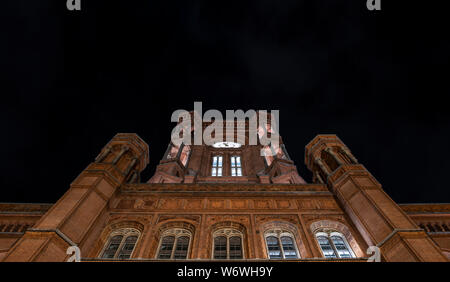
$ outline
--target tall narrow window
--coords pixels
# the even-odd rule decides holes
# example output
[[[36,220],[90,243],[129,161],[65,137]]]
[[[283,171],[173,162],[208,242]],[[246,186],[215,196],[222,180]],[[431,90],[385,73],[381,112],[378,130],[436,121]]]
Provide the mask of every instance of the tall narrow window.
[[[223,164],[222,162],[223,158],[222,156],[214,156],[212,162],[212,168],[211,175],[214,176],[222,176],[222,172]]]
[[[242,237],[242,233],[234,229],[222,229],[217,231],[213,235],[214,239],[213,240],[214,245],[213,246],[213,259],[243,259]]]
[[[352,256],[343,238],[339,236],[331,236],[331,239],[340,258],[351,258]]]
[[[297,258],[297,254],[296,250],[294,246],[294,242],[292,237],[288,236],[282,236],[281,238],[281,242],[283,249],[284,257],[287,258]]]
[[[158,257],[160,259],[170,259],[172,255],[173,243],[174,245],[175,237],[173,236],[166,236],[162,238],[161,244]]]
[[[347,242],[345,238],[341,233],[328,231],[329,232],[317,232],[316,237],[323,254],[327,258],[351,258],[356,257]]]
[[[109,243],[103,254],[102,258],[114,258],[117,251],[122,241],[123,237],[122,235],[118,235],[111,237]]]
[[[217,259],[226,259],[227,257],[227,237],[221,236],[217,236],[219,237],[214,238],[214,258]]]
[[[270,236],[266,238],[267,245],[269,253],[269,258],[274,259],[280,259],[282,258],[281,251],[278,238],[274,236]]]
[[[174,253],[174,259],[186,259],[187,255],[190,238],[187,236],[182,236],[178,238]]]
[[[322,250],[323,254],[326,258],[336,258],[336,255],[334,250],[332,247],[328,237],[326,236],[320,235],[322,236],[317,236],[317,239]]]
[[[115,230],[110,234],[110,238],[106,244],[102,253],[101,258],[114,259],[129,259],[132,254],[140,234],[138,230],[130,228],[125,228],[123,229]]]
[[[237,236],[232,236],[234,237],[230,237],[229,242],[229,258],[232,259],[241,259],[242,257],[242,248],[241,237]]]
[[[292,259],[299,258],[298,252],[296,247],[295,240],[293,236],[290,232],[279,230],[270,230],[265,233],[266,243],[267,247],[268,255],[270,259]]]
[[[186,259],[188,254],[189,246],[191,235],[189,231],[182,229],[169,229],[164,232],[161,237],[159,249],[157,259]]]
[[[130,258],[132,252],[134,248],[138,238],[138,236],[128,236],[125,240],[123,245],[118,255],[118,258],[121,259],[126,259]]]
[[[242,176],[242,169],[240,156],[232,156],[231,159],[231,176]]]

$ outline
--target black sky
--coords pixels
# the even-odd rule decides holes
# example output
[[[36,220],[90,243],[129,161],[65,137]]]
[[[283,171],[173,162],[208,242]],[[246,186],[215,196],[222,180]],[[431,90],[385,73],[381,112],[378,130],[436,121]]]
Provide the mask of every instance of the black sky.
[[[371,12],[366,9],[365,0],[259,1],[82,1],[82,12],[67,11],[63,0],[16,0],[2,4],[0,53],[1,79],[0,83],[1,167],[1,185],[0,202],[54,202],[66,191],[73,180],[95,157],[103,146],[118,132],[136,132],[150,145],[150,164],[142,175],[144,182],[150,177],[166,148],[173,125],[169,119],[175,109],[192,110],[194,101],[203,101],[203,109],[255,109],[280,110],[280,130],[290,155],[295,161],[301,175],[309,182],[312,178],[303,163],[304,147],[315,135],[322,133],[337,134],[366,168],[380,181],[388,194],[397,202],[450,202],[450,189],[447,182],[449,170],[450,147],[448,98],[449,92],[449,44],[447,12],[439,1],[382,1],[382,12]]]

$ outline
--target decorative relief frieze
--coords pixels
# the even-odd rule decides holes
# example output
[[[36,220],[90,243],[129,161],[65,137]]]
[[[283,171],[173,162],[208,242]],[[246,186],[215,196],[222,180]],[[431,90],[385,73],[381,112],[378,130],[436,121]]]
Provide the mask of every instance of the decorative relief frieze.
[[[108,221],[108,225],[113,224],[119,224],[122,222],[126,223],[130,223],[134,222],[142,224],[144,226],[150,223],[152,219],[153,216],[149,215],[141,216],[143,215],[134,215],[130,213],[130,214],[112,214]]]
[[[158,204],[158,208],[161,209],[178,209],[182,208],[182,199],[160,199]]]
[[[225,200],[208,200],[208,208],[211,209],[224,209],[225,207]]]
[[[275,200],[276,206],[279,209],[286,209],[293,208],[290,201],[288,200]]]
[[[248,207],[248,200],[234,200],[234,199],[230,201],[231,205],[231,208],[234,209],[247,209]]]
[[[308,214],[306,215],[302,215],[302,217],[304,220],[307,226],[309,226],[314,222],[323,220],[330,221],[335,221],[343,224],[348,225],[343,215],[334,215],[325,214],[321,215],[317,214]]]
[[[216,223],[223,222],[229,222],[227,221],[236,222],[242,224],[245,226],[248,226],[250,222],[250,219],[248,215],[239,215],[229,214],[227,215],[213,215],[207,216],[206,223],[209,226]]]
[[[292,215],[255,215],[255,216],[256,225],[258,226],[263,223],[265,222],[274,221],[283,221],[298,225],[299,223],[298,215],[294,215],[296,214]]]
[[[134,208],[137,209],[141,209],[145,208],[146,204],[144,200],[140,199],[136,199],[134,204]]]
[[[201,216],[199,215],[182,215],[164,214],[159,216],[157,222],[158,224],[162,222],[172,220],[176,220],[180,221],[187,220],[197,223],[197,224],[200,223]]]
[[[271,201],[269,200],[253,200],[254,204],[254,208],[257,209],[270,209],[271,207]]]
[[[211,210],[215,211],[226,210],[274,210],[317,210],[321,209],[328,210],[340,209],[334,199],[327,197],[318,199],[314,198],[288,199],[244,199],[239,198],[219,199],[205,199],[163,198],[159,199],[151,198],[124,198],[120,200],[115,208],[120,209],[131,209],[152,211],[159,210]]]
[[[185,209],[190,210],[198,210],[203,208],[203,200],[199,199],[187,199],[186,202]]]

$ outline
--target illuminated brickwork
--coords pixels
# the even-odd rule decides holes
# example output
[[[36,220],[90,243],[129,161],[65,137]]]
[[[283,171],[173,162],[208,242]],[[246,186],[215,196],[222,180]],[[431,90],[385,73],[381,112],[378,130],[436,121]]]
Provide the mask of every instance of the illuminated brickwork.
[[[80,246],[82,260],[127,259],[215,259],[295,259],[340,260],[347,259],[363,261],[369,256],[365,253],[369,246],[380,246],[383,261],[447,261],[450,254],[450,206],[442,204],[418,205],[398,205],[383,191],[380,184],[357,160],[336,135],[319,135],[306,146],[305,162],[313,174],[313,183],[306,183],[298,172],[283,143],[273,158],[260,157],[261,146],[238,145],[234,146],[169,146],[154,175],[147,183],[141,182],[139,173],[148,165],[149,147],[136,134],[117,134],[101,151],[97,157],[73,182],[65,194],[53,205],[25,204],[0,204],[0,261],[67,261],[66,249],[72,245]],[[214,164],[214,156],[222,156],[220,166],[218,158]],[[221,175],[216,174],[220,167]]]

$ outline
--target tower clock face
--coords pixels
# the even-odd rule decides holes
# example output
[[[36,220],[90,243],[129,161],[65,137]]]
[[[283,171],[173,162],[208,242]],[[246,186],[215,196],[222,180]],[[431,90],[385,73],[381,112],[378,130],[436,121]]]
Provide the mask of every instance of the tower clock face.
[[[241,144],[233,142],[218,142],[212,145],[214,146],[212,147],[217,148],[237,148],[241,147]]]

